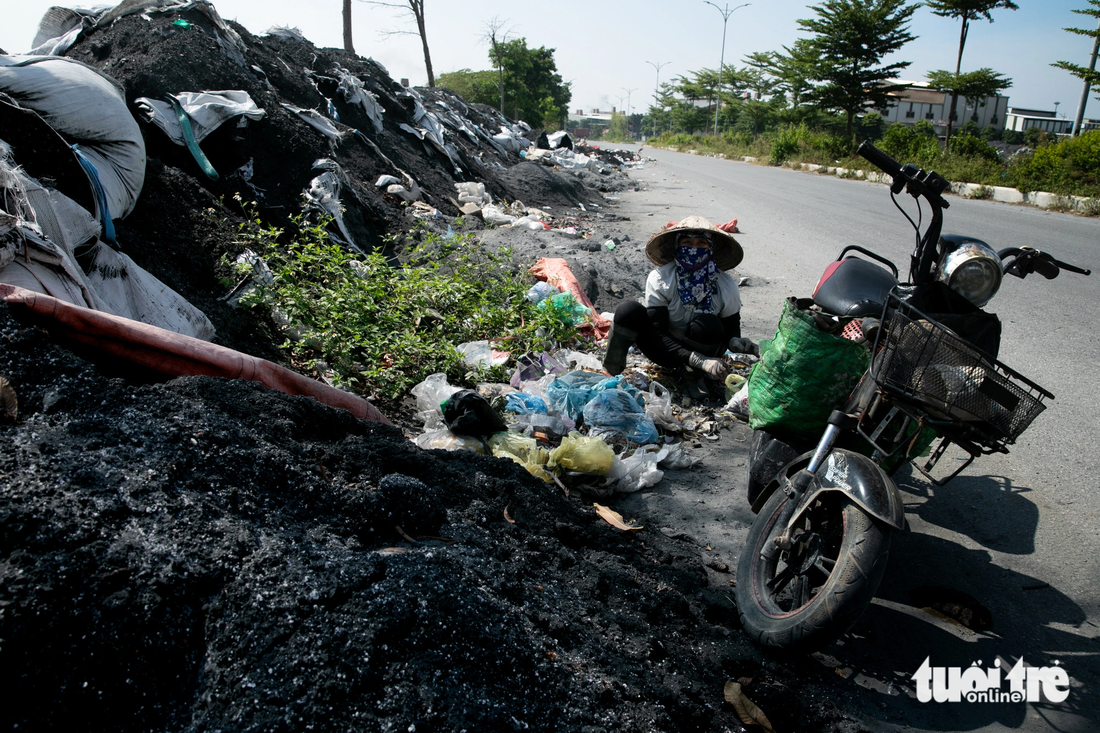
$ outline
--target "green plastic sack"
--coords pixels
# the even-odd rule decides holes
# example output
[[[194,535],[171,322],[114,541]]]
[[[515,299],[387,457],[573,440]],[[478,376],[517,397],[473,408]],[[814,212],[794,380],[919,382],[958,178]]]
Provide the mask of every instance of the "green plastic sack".
[[[750,375],[748,391],[749,423],[753,429],[765,429],[809,436],[820,431],[826,423],[831,411],[842,405],[868,368],[870,355],[866,346],[820,330],[810,316],[798,308],[796,298],[787,298],[776,335],[772,341],[761,342],[761,357]]]
[[[568,325],[574,326],[584,323],[592,314],[591,309],[580,303],[572,293],[567,291],[558,293],[537,303],[537,308],[544,311],[549,310],[559,320]]]

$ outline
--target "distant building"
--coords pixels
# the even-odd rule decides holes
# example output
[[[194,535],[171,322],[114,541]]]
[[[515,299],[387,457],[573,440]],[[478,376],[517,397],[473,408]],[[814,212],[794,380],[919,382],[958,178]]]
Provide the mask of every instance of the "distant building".
[[[582,109],[578,109],[569,113],[567,117],[566,130],[575,138],[586,138],[598,133],[602,130],[607,129],[613,116],[616,112],[616,108],[612,107],[610,112],[603,112],[598,109],[594,109],[587,112]]]
[[[890,95],[896,100],[890,103],[883,117],[886,122],[913,125],[921,119],[932,124],[938,135],[946,135],[948,109],[950,105],[950,95],[932,89],[927,82],[896,80],[897,84],[905,85],[905,89]],[[957,129],[970,120],[980,128],[993,127],[997,129],[1005,129],[1008,110],[1008,97],[998,95],[979,100],[970,100],[964,97],[958,97],[956,105],[956,117],[952,124],[952,129]]]
[[[1072,133],[1073,121],[1062,118],[1057,118],[1054,111],[1025,109],[1024,108],[1010,107],[1006,120],[1006,129],[1022,132],[1034,127],[1052,134],[1067,134]],[[1090,129],[1084,122],[1081,129],[1085,130]],[[1095,122],[1091,120],[1086,122]]]

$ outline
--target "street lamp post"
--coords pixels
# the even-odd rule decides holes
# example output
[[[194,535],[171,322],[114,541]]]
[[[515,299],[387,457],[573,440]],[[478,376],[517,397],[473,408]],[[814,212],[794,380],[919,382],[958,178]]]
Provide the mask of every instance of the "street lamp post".
[[[718,124],[718,116],[720,104],[720,97],[722,74],[724,63],[724,52],[726,32],[726,26],[729,16],[738,9],[749,5],[752,3],[746,3],[729,10],[728,3],[723,8],[708,0],[704,0],[705,3],[711,5],[720,11],[723,17],[723,35],[721,57],[719,69],[717,93],[714,132],[717,136]]]
[[[646,61],[646,63],[654,67],[656,71],[656,79],[654,97],[654,102],[657,103],[657,98],[659,91],[659,77],[660,69],[664,66],[671,62],[667,62],[655,63],[650,61]]]
[[[637,88],[630,89],[622,88],[623,90],[627,92],[627,116],[629,117],[631,112],[630,105],[630,96],[632,92],[637,90]]]

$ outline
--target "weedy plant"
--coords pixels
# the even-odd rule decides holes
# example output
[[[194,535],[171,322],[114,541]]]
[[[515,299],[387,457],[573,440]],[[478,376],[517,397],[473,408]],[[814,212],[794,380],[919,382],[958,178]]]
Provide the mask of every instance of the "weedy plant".
[[[577,342],[576,326],[551,309],[539,309],[525,297],[534,279],[511,258],[511,250],[489,251],[470,233],[445,238],[424,229],[419,233],[420,243],[406,253],[407,264],[390,264],[381,253],[353,254],[332,241],[326,231],[327,221],[300,216],[292,220],[292,233],[260,224],[253,207],[243,204],[247,215],[239,230],[239,242],[258,254],[270,270],[271,278],[255,277],[253,290],[241,300],[243,306],[267,308],[283,325],[284,344],[294,363],[328,377],[337,385],[362,394],[375,394],[388,399],[397,398],[432,373],[443,372],[456,384],[487,378],[500,380],[505,376],[502,367],[487,375],[467,368],[455,346],[463,342],[489,340],[495,348],[519,354]]]

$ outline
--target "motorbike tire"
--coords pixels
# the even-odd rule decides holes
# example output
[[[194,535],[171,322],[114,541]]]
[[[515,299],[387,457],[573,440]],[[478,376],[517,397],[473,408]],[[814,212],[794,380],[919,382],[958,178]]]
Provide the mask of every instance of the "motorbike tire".
[[[779,470],[800,456],[808,448],[801,444],[797,445],[788,442],[765,430],[754,430],[751,438],[747,468],[747,497],[750,507],[760,494],[775,477]]]
[[[890,537],[890,528],[869,515],[842,492],[825,492],[818,497],[795,525],[805,531],[804,538],[769,562],[761,557],[762,549],[782,530],[776,522],[788,497],[778,490],[771,496],[755,519],[738,565],[736,591],[736,603],[743,628],[753,641],[763,646],[776,647],[795,653],[809,653],[823,648],[847,631],[858,619],[872,600],[884,573],[888,556]],[[774,591],[768,587],[769,581],[777,581],[781,576],[789,578]],[[825,578],[815,589],[811,576]],[[793,585],[788,599],[783,595]],[[821,557],[820,564],[810,561]]]

